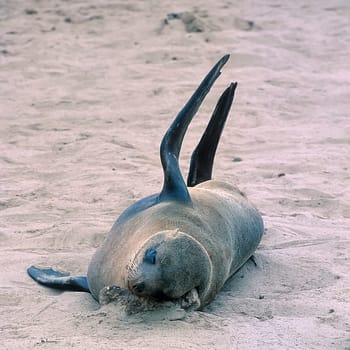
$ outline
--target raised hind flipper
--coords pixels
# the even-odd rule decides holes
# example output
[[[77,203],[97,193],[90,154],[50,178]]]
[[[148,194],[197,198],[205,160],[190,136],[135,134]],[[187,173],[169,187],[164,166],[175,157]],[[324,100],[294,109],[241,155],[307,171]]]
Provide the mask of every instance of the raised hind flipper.
[[[214,159],[218,143],[233,101],[234,93],[238,83],[231,83],[221,96],[217,104],[207,127],[199,143],[192,154],[189,173],[187,180],[187,186],[192,187],[203,182],[211,179]]]
[[[33,266],[32,266],[26,270],[30,277],[40,284],[53,288],[73,291],[77,291],[90,292],[88,285],[86,276],[71,276],[67,273],[56,271],[51,268],[43,269]]]
[[[178,160],[181,147],[184,136],[189,124],[196,113],[199,107],[212,86],[220,74],[220,70],[229,59],[229,55],[224,55],[217,63],[207,75],[189,100],[177,116],[167,131],[162,141],[160,151],[160,155],[164,173],[164,182],[162,190],[159,196],[159,201],[176,201],[186,203],[191,203],[190,197],[179,167]]]

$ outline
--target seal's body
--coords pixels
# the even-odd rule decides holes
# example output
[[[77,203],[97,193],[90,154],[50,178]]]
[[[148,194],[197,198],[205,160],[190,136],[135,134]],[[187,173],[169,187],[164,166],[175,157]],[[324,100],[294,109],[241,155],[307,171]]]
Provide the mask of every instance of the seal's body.
[[[130,291],[135,297],[156,300],[185,300],[184,304],[191,305],[187,301],[193,299],[196,308],[201,308],[212,300],[228,278],[234,273],[250,258],[260,241],[264,230],[261,216],[237,188],[222,182],[212,180],[212,168],[217,146],[226,120],[231,107],[237,83],[231,83],[221,96],[201,140],[193,153],[186,185],[181,173],[178,161],[182,142],[188,126],[203,100],[220,74],[220,70],[230,57],[226,55],[212,68],[190,99],[177,116],[163,137],[160,149],[160,155],[164,176],[163,188],[160,193],[149,196],[137,202],[123,212],[90,262],[87,276],[70,276],[51,269],[41,269],[33,266],[28,269],[29,275],[39,283],[57,288],[91,292],[96,299],[102,302],[114,286],[114,290]]]
[[[117,221],[105,241],[92,258],[88,272],[88,283],[92,294],[98,299],[100,291],[107,286],[134,287],[136,295],[151,295],[164,299],[178,299],[196,287],[200,300],[200,308],[211,301],[229,277],[240,268],[255,251],[263,232],[263,225],[260,215],[237,188],[218,181],[210,180],[190,189],[191,206],[175,202],[162,202],[138,213],[129,219]],[[157,252],[154,262],[146,256],[152,249]]]

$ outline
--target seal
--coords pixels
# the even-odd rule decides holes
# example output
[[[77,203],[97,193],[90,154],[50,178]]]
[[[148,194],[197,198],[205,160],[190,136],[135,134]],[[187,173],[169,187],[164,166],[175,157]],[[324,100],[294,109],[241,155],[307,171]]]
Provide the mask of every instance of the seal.
[[[72,276],[50,269],[43,269],[33,266],[28,269],[28,273],[34,280],[49,287],[90,292],[97,301],[104,302],[106,294],[113,290],[123,291],[127,290],[139,299],[146,298],[158,301],[179,300],[187,307],[195,305],[194,309],[201,309],[213,300],[226,281],[252,256],[262,237],[264,230],[263,220],[258,211],[238,188],[229,184],[212,179],[212,169],[218,143],[233,101],[237,83],[231,83],[221,96],[204,133],[192,155],[189,172],[186,185],[181,173],[178,160],[184,136],[190,123],[208,92],[221,73],[220,70],[229,59],[229,55],[224,55],[207,75],[172,123],[162,139],[160,150],[160,155],[164,176],[163,188],[159,194],[152,195],[138,201],[124,211],[113,225],[105,240],[93,256],[88,268],[87,276]]]

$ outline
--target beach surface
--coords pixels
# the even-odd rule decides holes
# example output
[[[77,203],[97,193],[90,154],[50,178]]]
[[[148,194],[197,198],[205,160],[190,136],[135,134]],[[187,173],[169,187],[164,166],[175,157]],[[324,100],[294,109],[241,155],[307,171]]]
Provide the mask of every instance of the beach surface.
[[[294,349],[350,349],[350,4],[347,0],[196,1],[192,6],[188,1],[91,1],[10,1],[0,0],[0,341],[2,349],[193,349],[275,350]],[[232,56],[187,131],[181,154],[181,166],[186,176],[191,153],[200,138],[220,94],[233,80],[238,82],[235,101],[218,149],[213,177],[239,186],[262,213],[266,231],[255,257],[256,265],[250,261],[227,283],[214,301],[202,311],[180,316],[162,317],[161,313],[128,317],[113,305],[102,307],[87,293],[60,292],[42,287],[29,278],[25,270],[31,265],[48,266],[77,275],[85,274],[91,257],[123,210],[138,199],[159,191],[163,183],[158,146],[165,131],[207,72],[220,57],[228,53]]]

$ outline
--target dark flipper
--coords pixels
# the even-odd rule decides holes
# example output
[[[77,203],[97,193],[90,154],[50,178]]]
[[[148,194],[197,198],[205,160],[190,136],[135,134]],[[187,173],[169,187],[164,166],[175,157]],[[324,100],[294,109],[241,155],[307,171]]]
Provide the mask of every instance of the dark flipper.
[[[37,282],[48,287],[65,290],[76,291],[90,292],[88,285],[86,276],[71,276],[67,274],[56,271],[51,268],[46,269],[42,269],[32,266],[27,269],[29,276],[33,278]]]
[[[235,90],[237,86],[237,83],[231,83],[231,85],[224,91],[219,100],[207,127],[198,145],[192,154],[190,168],[187,181],[187,186],[192,187],[200,183],[211,179],[212,173],[213,163],[218,143],[232,104]]]
[[[181,147],[184,136],[190,122],[210,89],[220,74],[220,70],[229,59],[229,55],[226,55],[218,61],[218,62],[207,75],[189,100],[177,116],[167,131],[162,141],[160,149],[160,155],[164,173],[164,182],[162,190],[159,196],[160,201],[173,200],[185,203],[192,203],[185,183],[180,171],[178,160]]]

